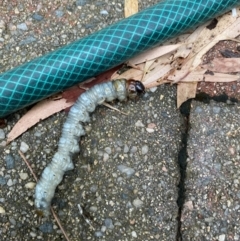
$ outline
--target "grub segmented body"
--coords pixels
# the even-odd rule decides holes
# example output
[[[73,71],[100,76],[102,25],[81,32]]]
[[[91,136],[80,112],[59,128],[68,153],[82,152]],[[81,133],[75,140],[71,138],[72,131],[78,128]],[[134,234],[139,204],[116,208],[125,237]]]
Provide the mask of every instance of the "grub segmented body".
[[[58,149],[51,161],[44,170],[39,181],[36,186],[35,193],[35,206],[43,215],[47,216],[49,213],[51,202],[57,186],[61,182],[66,171],[72,170],[74,167],[72,160],[72,156],[80,151],[79,143],[80,137],[84,135],[85,132],[82,124],[90,121],[90,113],[94,111],[97,105],[101,104],[105,101],[109,102],[117,99],[120,101],[126,100],[128,98],[132,99],[144,92],[144,87],[142,83],[138,81],[130,80],[121,79],[96,85],[82,94],[71,108],[65,123],[63,124],[62,133],[58,145]]]

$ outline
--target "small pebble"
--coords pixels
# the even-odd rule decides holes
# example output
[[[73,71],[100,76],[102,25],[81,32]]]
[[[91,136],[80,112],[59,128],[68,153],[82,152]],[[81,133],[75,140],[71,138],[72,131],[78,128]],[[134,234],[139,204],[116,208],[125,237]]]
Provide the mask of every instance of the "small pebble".
[[[126,208],[128,209],[133,208],[133,207],[130,201],[129,200],[126,204]]]
[[[98,190],[98,186],[97,185],[93,185],[90,187],[90,191],[94,193]]]
[[[200,107],[198,105],[194,111],[195,113],[199,114],[204,110]]]
[[[106,230],[107,229],[106,226],[103,225],[101,228],[101,232],[103,232],[103,234]]]
[[[39,230],[44,233],[52,233],[53,231],[53,226],[52,222],[47,222],[43,223],[41,226],[40,224]]]
[[[9,221],[12,225],[16,225],[16,220],[14,218],[10,217],[9,216]]]
[[[216,106],[214,106],[213,109],[213,113],[215,114],[219,114],[221,109],[220,107]]]
[[[137,208],[141,208],[143,205],[143,201],[141,201],[141,200],[137,198],[138,199],[136,199],[133,201],[133,205]]]
[[[41,15],[36,13],[35,12],[32,16],[33,19],[39,21],[43,20],[44,17]]]
[[[137,146],[132,146],[131,150],[130,151],[132,154],[137,152]]]
[[[36,131],[34,134],[35,137],[41,137],[42,133],[40,131]]]
[[[26,180],[28,177],[28,173],[26,173],[20,172],[19,175],[22,180]]]
[[[234,235],[234,240],[237,240],[235,241],[239,240],[240,236],[237,234]]]
[[[0,177],[0,185],[3,186],[7,183],[6,178],[1,176]]]
[[[136,127],[144,127],[144,125],[141,120],[138,120],[135,124]]]
[[[5,23],[1,18],[0,23],[0,29],[5,29],[6,27]]]
[[[96,212],[97,211],[97,207],[95,206],[91,206],[89,210],[92,212]]]
[[[8,155],[5,157],[6,167],[8,169],[13,169],[15,166],[15,160],[12,155],[8,154],[10,155]]]
[[[123,152],[125,153],[128,153],[129,152],[129,148],[125,143],[124,148]]]
[[[153,94],[157,89],[157,87],[153,87],[149,89]]]
[[[85,0],[77,0],[76,3],[77,6],[82,6],[86,5],[87,1]]]
[[[60,18],[61,17],[64,15],[64,12],[60,10],[56,10],[55,13],[56,16]]]
[[[156,126],[156,124],[154,123],[149,123],[147,126],[147,128],[154,129]]]
[[[110,147],[107,147],[104,149],[107,154],[111,154],[112,151]]]
[[[5,209],[4,208],[0,206],[0,214],[5,214]]]
[[[7,182],[8,187],[9,186],[12,186],[14,184],[12,179],[9,179]]]
[[[149,133],[153,133],[154,131],[154,129],[150,128],[146,128],[146,131]]]
[[[147,154],[149,149],[147,145],[144,145],[142,148],[142,155],[143,155]]]
[[[5,138],[5,134],[3,130],[1,128],[0,131],[0,140],[6,139]]]
[[[31,43],[37,40],[36,39],[36,38],[32,36],[29,36],[27,37],[20,42],[19,45],[26,45]]]
[[[219,241],[225,241],[225,237],[226,235],[225,234],[221,234],[220,236],[219,234]]]
[[[116,226],[122,226],[122,224],[118,221],[113,224]]]
[[[108,15],[108,12],[106,10],[102,10],[101,9],[100,14],[104,15]]]
[[[28,30],[28,28],[26,24],[27,23],[20,23],[22,24],[18,24],[17,27],[19,29],[24,31]]]
[[[29,150],[29,146],[24,142],[22,140],[20,147],[20,151],[24,153],[25,153]]]
[[[103,235],[104,234],[100,231],[97,231],[94,233],[95,237],[102,237]]]
[[[35,187],[36,183],[32,182],[29,182],[25,184],[25,188],[29,189],[33,189]]]
[[[103,157],[103,161],[107,161],[109,159],[109,155],[106,153],[104,153]]]
[[[132,237],[137,238],[137,233],[134,231],[131,232]]]
[[[115,228],[114,227],[112,219],[108,218],[104,220],[104,225],[105,223],[106,228],[111,229]]]
[[[133,168],[125,166],[126,165],[118,165],[118,167],[117,167],[120,172],[125,173],[128,177],[132,176],[135,172],[135,170]]]
[[[1,143],[0,141],[0,146],[4,147],[8,144],[7,143],[6,141],[2,141]]]
[[[30,232],[30,236],[34,238],[38,235],[37,234],[33,232]]]

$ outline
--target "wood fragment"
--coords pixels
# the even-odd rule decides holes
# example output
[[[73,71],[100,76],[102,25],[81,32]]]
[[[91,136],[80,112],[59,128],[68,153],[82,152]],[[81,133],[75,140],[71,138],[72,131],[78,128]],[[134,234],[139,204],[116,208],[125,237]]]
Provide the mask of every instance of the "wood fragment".
[[[125,0],[125,8],[124,6],[125,18],[126,18],[138,12],[138,0]]]
[[[151,60],[158,58],[166,54],[171,53],[176,50],[184,44],[180,43],[179,44],[162,46],[158,47],[156,47],[136,56],[136,57],[132,58],[127,62],[132,65],[136,65]]]
[[[177,108],[179,108],[182,104],[183,103],[189,99],[194,98],[195,98],[196,94],[197,86],[197,82],[193,82],[195,83],[179,83],[177,86]]]
[[[105,102],[101,105],[103,105],[107,107],[120,113],[124,115],[128,115],[128,113],[123,112],[109,104],[110,103]]]
[[[204,81],[207,82],[220,82],[224,83],[228,82],[239,81],[240,79],[240,77],[239,76],[234,74],[235,75],[220,73],[213,72],[215,73],[212,75],[205,74],[204,77]]]
[[[143,84],[144,84],[146,88],[149,88],[160,85],[160,84],[168,82],[169,81],[165,81],[163,82],[164,77],[172,70],[172,66],[169,64],[165,65],[160,65],[158,66],[147,74],[146,75],[143,80]]]
[[[240,72],[240,58],[216,58],[214,59],[210,63],[203,65],[202,64],[202,68],[210,70],[216,72],[225,73],[236,72]]]

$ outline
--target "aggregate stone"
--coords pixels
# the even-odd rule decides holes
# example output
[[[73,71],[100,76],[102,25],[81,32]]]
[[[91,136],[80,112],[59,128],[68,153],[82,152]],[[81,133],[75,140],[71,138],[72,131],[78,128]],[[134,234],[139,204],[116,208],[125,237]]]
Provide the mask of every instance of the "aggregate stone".
[[[123,153],[124,151],[124,153],[128,153],[129,151],[129,146],[125,144],[124,147]]]
[[[20,23],[22,24],[18,24],[17,27],[18,29],[26,31],[27,29],[28,31],[28,28],[26,24],[27,23]]]
[[[19,45],[21,46],[22,45],[26,45],[36,41],[37,39],[35,37],[31,36],[27,36],[26,38],[20,41]]]
[[[141,202],[141,200],[137,198],[138,199],[133,200],[133,205],[137,208],[141,208],[143,205],[144,204],[142,200]]]
[[[106,228],[111,229],[115,228],[114,227],[112,219],[108,218],[104,220],[104,225],[105,223]]]
[[[12,179],[8,179],[7,183],[7,187],[8,185],[9,187],[13,185],[14,185],[14,183]]]
[[[22,180],[26,180],[28,177],[28,173],[26,173],[20,172],[19,175]]]
[[[131,235],[133,236],[131,237],[137,238],[137,233],[134,231],[132,231]]]
[[[104,10],[102,10],[101,9],[100,14],[104,15],[108,15],[108,11]]]
[[[93,192],[93,193],[97,191],[98,188],[97,185],[92,185],[90,188],[91,192]]]
[[[187,176],[185,182],[186,194],[186,198],[181,217],[182,224],[181,226],[182,240],[194,240],[198,241],[205,240],[232,240],[239,235],[240,225],[239,210],[240,212],[240,200],[238,195],[239,191],[240,172],[239,168],[240,160],[239,150],[240,150],[239,140],[240,136],[239,111],[239,104],[231,105],[211,101],[209,105],[193,100],[190,115],[190,128],[187,151],[188,155]]]
[[[86,5],[87,1],[88,0],[77,0],[76,3],[77,6],[82,6]]]
[[[147,145],[144,145],[142,148],[142,153],[143,155],[147,154],[149,149]]]
[[[0,140],[6,139],[5,138],[5,133],[3,129],[0,129]]]
[[[104,153],[103,156],[103,160],[104,162],[108,160],[109,158],[109,157],[108,153]]]
[[[111,148],[109,147],[107,147],[104,149],[107,154],[111,154],[112,152]]]
[[[26,142],[22,141],[20,147],[20,151],[24,153],[25,153],[29,150],[29,146]]]
[[[44,233],[52,233],[53,231],[53,223],[48,221],[46,222],[41,225],[40,224],[39,230]]]
[[[8,154],[7,156],[6,154],[5,161],[7,170],[8,169],[13,169],[15,166],[15,161],[14,157],[10,154]]]
[[[12,225],[16,225],[16,220],[14,218],[10,217],[9,220]]]
[[[2,186],[6,184],[7,182],[6,178],[1,176],[0,177],[0,185]]]
[[[99,231],[97,231],[93,234],[97,237],[102,237],[104,235],[103,232]]]
[[[60,18],[61,17],[65,14],[64,13],[62,10],[56,10],[55,12],[56,16]]]
[[[5,214],[6,212],[4,208],[0,206],[0,214]]]
[[[136,127],[144,127],[144,125],[141,120],[137,120],[136,124],[135,122]]]
[[[107,227],[103,225],[101,228],[101,232],[104,232],[102,233],[106,232],[107,228]]]
[[[39,21],[43,20],[45,18],[43,16],[37,13],[34,13],[32,16],[33,19]]]
[[[96,206],[92,206],[88,209],[92,212],[96,212],[97,211],[97,207]]]
[[[135,170],[133,168],[123,165],[118,165],[118,170],[123,173],[124,173],[129,177],[134,174]]]

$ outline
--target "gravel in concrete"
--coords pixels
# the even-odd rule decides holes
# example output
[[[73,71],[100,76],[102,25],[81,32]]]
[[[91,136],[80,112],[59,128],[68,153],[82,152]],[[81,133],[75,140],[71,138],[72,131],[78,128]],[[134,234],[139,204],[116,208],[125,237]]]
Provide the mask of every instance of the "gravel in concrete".
[[[134,102],[114,103],[114,106],[129,114],[128,116],[100,106],[92,116],[92,121],[86,127],[88,133],[81,141],[81,153],[74,158],[75,169],[67,174],[58,189],[53,201],[53,205],[66,231],[72,240],[175,240],[178,226],[178,209],[177,204],[179,175],[177,159],[181,141],[182,116],[176,111],[174,97],[176,93],[175,88],[170,86],[161,86],[155,93],[148,92],[140,99]],[[63,236],[54,219],[39,218],[36,214],[33,202],[35,182],[26,166],[22,161],[17,152],[21,147],[23,141],[30,147],[25,154],[37,175],[40,176],[42,170],[51,159],[56,150],[62,124],[66,118],[66,113],[58,113],[47,120],[43,121],[16,140],[13,151],[11,145],[4,147],[0,161],[1,191],[0,207],[4,215],[0,215],[0,230],[2,237],[6,240],[16,240],[16,238],[26,240],[62,240]],[[154,132],[150,133],[146,130],[149,123],[155,123]],[[14,160],[14,165],[8,161],[11,168],[7,169],[6,160],[10,158]],[[78,205],[82,206],[84,217],[79,212]],[[140,120],[144,126],[135,126]],[[9,126],[17,120],[14,118]],[[160,96],[164,97],[160,102]]]
[[[182,223],[182,240],[193,240],[197,241],[208,240],[220,240],[218,241],[240,240],[240,168],[239,170],[240,156],[239,152],[240,148],[239,140],[240,136],[239,111],[239,104],[233,105],[226,104],[213,101],[209,104],[193,101],[190,117],[190,129],[188,143],[187,177],[185,182],[186,192],[186,199],[181,219]]]

